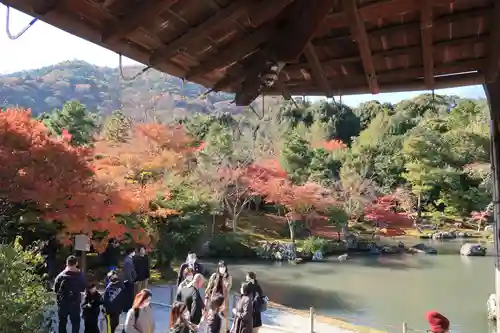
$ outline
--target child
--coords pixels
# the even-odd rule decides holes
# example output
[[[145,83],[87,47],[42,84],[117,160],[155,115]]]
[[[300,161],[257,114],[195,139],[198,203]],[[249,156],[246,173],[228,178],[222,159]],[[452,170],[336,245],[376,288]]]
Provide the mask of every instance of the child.
[[[85,329],[84,332],[87,333],[99,333],[98,321],[100,310],[100,306],[102,302],[101,296],[97,289],[95,284],[90,284],[86,290],[84,301],[82,305],[83,311],[83,316]]]

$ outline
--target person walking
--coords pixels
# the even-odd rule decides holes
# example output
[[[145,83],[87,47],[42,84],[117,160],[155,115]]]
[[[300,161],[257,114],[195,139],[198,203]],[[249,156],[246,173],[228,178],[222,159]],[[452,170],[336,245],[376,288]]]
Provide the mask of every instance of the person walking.
[[[98,324],[100,312],[100,307],[102,303],[102,299],[100,293],[98,292],[95,284],[90,284],[87,288],[82,306],[83,311],[84,329],[84,333],[100,333]]]
[[[123,309],[123,302],[125,294],[125,287],[122,281],[121,282],[116,271],[110,271],[107,276],[109,283],[106,288],[104,294],[103,298],[104,312],[106,320],[106,326],[107,328],[106,333],[114,333],[119,323],[120,314],[122,313]]]
[[[195,274],[193,269],[189,267],[184,270],[184,278],[182,282],[178,285],[177,291],[178,293],[190,283],[193,279]]]
[[[126,254],[123,265],[123,273],[122,280],[125,286],[124,297],[124,303],[123,312],[128,312],[132,306],[134,299],[135,293],[135,283],[137,276],[134,264],[133,259],[135,255],[135,250],[132,248],[128,248],[125,253]]]
[[[177,285],[178,287],[184,278],[186,268],[191,268],[194,272],[196,274],[200,274],[205,275],[205,272],[206,273],[204,268],[201,264],[197,262],[197,257],[196,253],[190,251],[187,256],[186,262],[180,265],[179,272],[177,281]]]
[[[251,288],[249,283],[246,282],[242,284],[240,291],[241,293],[241,297],[238,301],[236,308],[233,309],[233,325],[230,333],[251,333],[253,330],[253,307],[251,297]]]
[[[265,300],[262,289],[258,282],[256,278],[256,274],[253,272],[248,272],[246,276],[246,280],[249,284],[249,296],[252,301],[253,313],[253,328],[252,332],[257,333],[262,325],[262,317],[261,312],[262,312]]]
[[[222,306],[221,310],[225,318],[229,318],[229,310],[230,290],[232,286],[232,278],[228,271],[227,266],[224,261],[219,261],[216,272],[212,274],[205,290],[205,304],[206,308],[208,308],[212,299],[213,299],[218,295],[222,295],[224,302]],[[229,328],[229,321],[225,320],[223,324],[225,326],[222,328],[223,332],[227,332]]]
[[[430,328],[430,333],[449,333],[450,323],[448,319],[443,315],[435,311],[428,311],[426,314],[426,319],[429,324]]]
[[[200,295],[199,290],[203,285],[204,281],[204,277],[200,274],[196,274],[191,282],[184,288],[178,292],[177,297],[177,301],[185,303],[189,312],[189,318],[191,323],[198,325],[202,318],[204,308],[204,304],[203,300]]]
[[[147,289],[143,289],[135,296],[132,308],[128,311],[125,322],[124,327],[125,333],[155,333],[155,324],[151,307],[150,306],[152,295],[151,291]]]
[[[111,271],[115,271],[118,267],[120,256],[120,251],[119,244],[117,240],[113,238],[111,238],[108,242],[108,244],[103,254],[102,253],[102,258],[103,264],[107,267],[107,271],[110,272]],[[106,279],[105,285],[106,287],[109,282],[108,278]]]
[[[133,258],[134,267],[136,272],[135,289],[135,294],[144,289],[148,289],[148,281],[150,277],[150,264],[148,255],[146,253],[145,247],[141,245],[137,249],[137,254]]]
[[[80,317],[81,295],[85,290],[85,282],[84,277],[78,268],[78,261],[76,257],[71,254],[66,261],[66,268],[55,278],[54,289],[56,296],[58,311],[58,321],[59,319],[58,330],[59,333],[67,333],[66,329],[69,315],[71,321],[72,333],[79,333],[81,320]]]
[[[185,303],[181,302],[174,302],[171,309],[170,313],[169,326],[169,333],[191,333],[197,331],[197,326],[192,323],[187,319],[189,312]]]
[[[228,316],[224,314],[223,309],[225,299],[223,295],[215,295],[210,301],[208,306],[209,310],[207,316],[207,333],[227,333],[228,331],[227,329],[229,321]]]

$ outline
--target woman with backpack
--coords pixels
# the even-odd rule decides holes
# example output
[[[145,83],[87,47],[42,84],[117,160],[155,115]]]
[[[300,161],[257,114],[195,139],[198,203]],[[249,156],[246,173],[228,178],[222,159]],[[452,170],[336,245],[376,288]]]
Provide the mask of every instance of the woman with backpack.
[[[151,291],[147,289],[143,289],[136,295],[131,309],[128,311],[125,322],[124,327],[125,333],[154,333],[155,329],[155,325],[152,310],[150,306],[152,295]]]

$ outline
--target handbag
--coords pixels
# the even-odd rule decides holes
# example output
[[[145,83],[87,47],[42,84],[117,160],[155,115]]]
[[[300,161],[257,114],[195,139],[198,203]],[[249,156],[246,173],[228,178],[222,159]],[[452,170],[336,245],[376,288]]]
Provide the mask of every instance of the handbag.
[[[264,296],[259,296],[258,298],[259,310],[261,313],[267,311],[268,307],[268,298]]]

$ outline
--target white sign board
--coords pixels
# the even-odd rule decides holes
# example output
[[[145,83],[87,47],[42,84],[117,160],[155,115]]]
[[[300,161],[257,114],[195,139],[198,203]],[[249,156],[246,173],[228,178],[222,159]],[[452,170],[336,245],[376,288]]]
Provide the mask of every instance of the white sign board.
[[[90,239],[87,235],[83,234],[80,234],[75,236],[74,245],[75,250],[80,251],[90,252]]]

